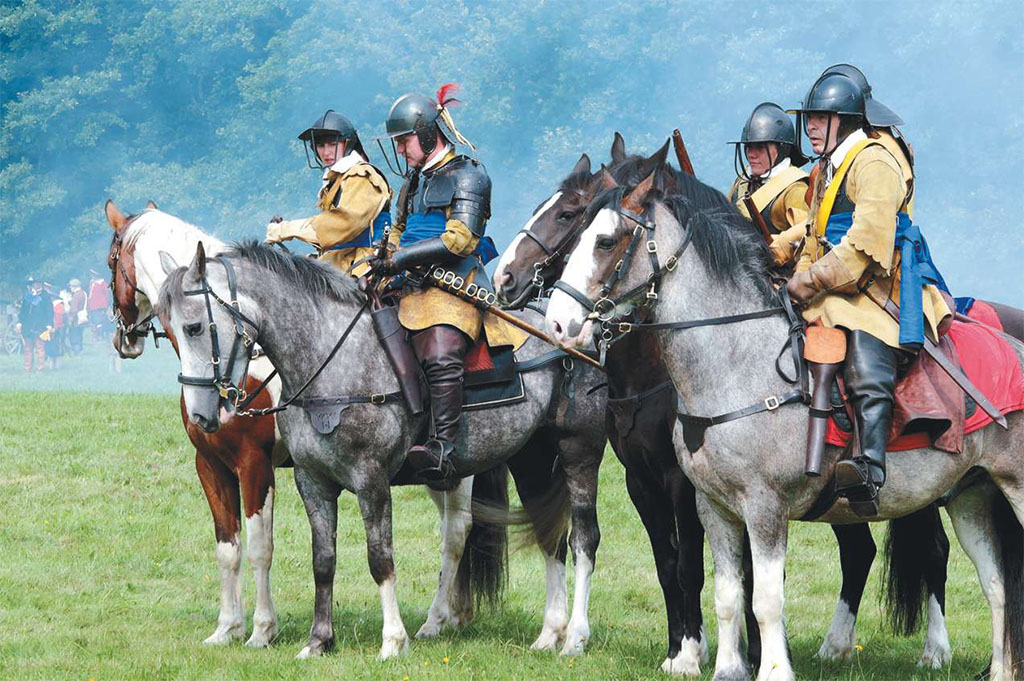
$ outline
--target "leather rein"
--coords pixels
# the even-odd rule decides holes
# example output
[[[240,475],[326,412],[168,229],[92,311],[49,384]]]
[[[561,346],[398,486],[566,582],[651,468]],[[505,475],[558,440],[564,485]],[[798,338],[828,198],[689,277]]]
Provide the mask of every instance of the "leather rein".
[[[624,254],[602,286],[599,300],[593,301],[585,294],[561,279],[554,283],[554,288],[564,292],[590,311],[586,318],[597,323],[601,331],[600,348],[602,361],[609,345],[622,338],[625,334],[638,329],[672,331],[736,323],[784,314],[789,322],[787,338],[775,360],[775,368],[782,381],[797,388],[780,395],[771,395],[746,407],[714,416],[698,416],[679,411],[677,417],[684,425],[684,442],[691,454],[702,446],[706,429],[712,426],[766,411],[773,411],[782,405],[796,403],[809,404],[810,398],[808,370],[802,359],[804,322],[796,312],[784,285],[777,290],[778,306],[740,314],[676,322],[625,322],[617,313],[621,306],[632,306],[639,301],[638,308],[651,308],[656,304],[661,285],[665,277],[677,268],[679,260],[692,241],[692,216],[683,229],[683,241],[664,263],[660,263],[658,246],[654,239],[656,224],[644,213],[640,214],[619,205],[615,212],[636,224]],[[642,241],[652,270],[644,282],[615,297],[611,295],[615,287],[629,271]],[[797,374],[791,378],[782,370],[781,361],[788,348]]]

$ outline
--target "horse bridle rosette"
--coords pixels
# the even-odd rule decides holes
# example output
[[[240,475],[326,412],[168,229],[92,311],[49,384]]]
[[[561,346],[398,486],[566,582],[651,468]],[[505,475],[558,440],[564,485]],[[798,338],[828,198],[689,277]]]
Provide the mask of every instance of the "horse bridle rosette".
[[[226,301],[213,290],[205,274],[200,279],[201,288],[192,290],[182,290],[185,296],[204,295],[211,341],[211,364],[213,368],[213,377],[207,377],[178,375],[178,382],[183,385],[214,388],[222,398],[236,408],[247,396],[244,387],[248,377],[248,370],[255,338],[258,334],[258,326],[240,311],[237,299],[237,290],[235,274],[229,260],[221,256],[216,256],[206,260],[220,262],[226,271],[230,300]],[[220,348],[218,328],[213,316],[213,306],[211,299],[227,311],[232,318],[234,335],[226,367],[221,371]],[[240,345],[245,345],[245,368],[243,372],[241,386],[233,384],[231,380],[235,361]],[[246,331],[246,324],[254,330],[252,336]]]

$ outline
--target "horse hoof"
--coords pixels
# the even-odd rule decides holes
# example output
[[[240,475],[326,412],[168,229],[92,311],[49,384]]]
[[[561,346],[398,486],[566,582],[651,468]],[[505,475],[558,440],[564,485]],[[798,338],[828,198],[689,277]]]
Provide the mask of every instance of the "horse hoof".
[[[237,640],[241,640],[244,636],[244,632],[241,625],[234,625],[230,627],[218,628],[216,631],[203,641],[203,645],[227,645]]]
[[[687,656],[682,651],[673,658],[666,658],[661,665],[661,670],[665,673],[670,675],[695,677],[701,674],[699,661],[691,656]]]
[[[543,630],[536,640],[531,644],[530,649],[539,651],[548,650],[553,650],[558,647],[560,638],[559,633],[553,630]]]
[[[398,638],[388,639],[383,641],[378,658],[378,660],[382,661],[402,656],[408,655],[410,648],[407,635]]]
[[[560,652],[560,656],[565,657],[571,657],[583,654],[588,642],[588,637],[581,635],[574,635],[567,638]]]
[[[296,655],[296,659],[308,659],[324,656],[324,647],[307,645]]]
[[[714,674],[712,681],[750,681],[750,671],[743,667],[735,667],[726,670],[718,671]]]
[[[927,646],[917,664],[918,667],[927,668],[938,670],[949,664],[952,657],[951,650],[948,645],[944,647],[936,645],[937,646]]]
[[[839,642],[831,638],[826,638],[816,655],[821,661],[848,661],[852,659],[854,643],[850,641]]]
[[[432,639],[439,636],[443,629],[443,624],[439,622],[434,622],[427,620],[416,633],[415,638],[420,639]]]

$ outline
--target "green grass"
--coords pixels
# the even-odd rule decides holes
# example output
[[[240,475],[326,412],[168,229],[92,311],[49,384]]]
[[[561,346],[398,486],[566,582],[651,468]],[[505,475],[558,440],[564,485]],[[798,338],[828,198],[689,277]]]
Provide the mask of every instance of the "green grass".
[[[592,596],[592,640],[587,654],[573,661],[527,649],[540,627],[544,582],[541,558],[533,549],[512,553],[508,595],[503,610],[479,612],[473,624],[433,642],[413,642],[410,656],[385,663],[376,662],[381,623],[378,595],[367,569],[363,528],[353,496],[342,496],[335,601],[336,653],[318,660],[296,661],[310,626],[313,594],[308,526],[289,471],[279,471],[272,587],[281,627],[280,638],[270,650],[204,647],[199,643],[213,631],[217,614],[218,582],[212,526],[180,420],[176,396],[107,395],[25,391],[0,393],[0,679],[389,679],[660,679],[665,635],[663,605],[646,536],[625,492],[621,466],[609,454],[602,469],[599,511],[603,534]],[[806,679],[966,679],[986,665],[989,655],[989,616],[970,563],[958,546],[952,555],[948,588],[949,629],[954,650],[953,668],[933,673],[916,670],[923,634],[899,640],[881,628],[877,598],[877,565],[861,612],[859,658],[852,663],[822,665],[812,658],[830,621],[839,583],[838,553],[828,527],[816,525],[791,526],[786,608],[789,634],[798,675]],[[420,488],[395,490],[395,542],[401,610],[410,635],[422,624],[437,579],[439,532],[435,508]],[[703,605],[714,645],[711,567]],[[243,571],[247,610],[252,606],[251,571]]]

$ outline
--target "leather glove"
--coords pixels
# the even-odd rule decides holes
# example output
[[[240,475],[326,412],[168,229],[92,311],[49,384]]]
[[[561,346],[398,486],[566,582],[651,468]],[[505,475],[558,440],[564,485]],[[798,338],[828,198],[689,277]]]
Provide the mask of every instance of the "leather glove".
[[[269,244],[279,243],[286,239],[282,229],[282,219],[278,216],[274,216],[268,224],[266,230],[266,235],[265,242]]]
[[[805,303],[811,300],[817,295],[818,291],[809,270],[794,273],[787,283],[786,288],[791,298],[799,303]]]
[[[368,263],[371,275],[382,277],[388,277],[398,275],[402,269],[397,264],[393,258],[383,258],[374,257]]]

